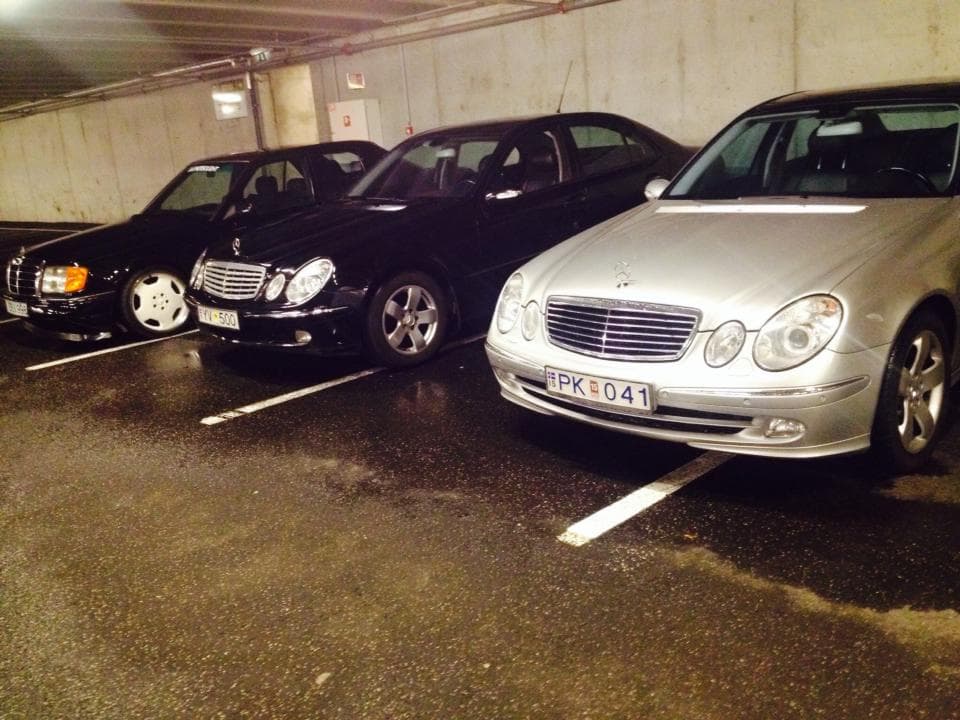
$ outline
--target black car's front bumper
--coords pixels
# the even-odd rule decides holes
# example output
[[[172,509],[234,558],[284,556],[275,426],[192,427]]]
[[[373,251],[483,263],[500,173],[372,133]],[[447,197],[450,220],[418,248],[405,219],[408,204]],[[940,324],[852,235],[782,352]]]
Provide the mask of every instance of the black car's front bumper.
[[[69,298],[40,298],[33,296],[16,296],[3,292],[3,299],[26,305],[27,315],[23,318],[26,328],[35,334],[71,341],[94,341],[111,337],[116,327],[117,293],[113,290]]]
[[[346,306],[332,307],[321,306],[290,310],[255,310],[213,302],[207,300],[199,301],[189,296],[185,299],[201,332],[228,343],[258,347],[294,350],[330,355],[355,354],[361,350],[361,318],[354,308]],[[199,321],[197,310],[198,303],[210,308],[237,312],[239,322],[239,330],[206,324]]]

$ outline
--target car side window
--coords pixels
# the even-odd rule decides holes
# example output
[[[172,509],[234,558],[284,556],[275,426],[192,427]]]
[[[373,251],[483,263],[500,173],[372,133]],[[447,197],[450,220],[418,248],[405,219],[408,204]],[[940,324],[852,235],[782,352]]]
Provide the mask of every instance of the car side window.
[[[574,125],[570,128],[583,176],[590,176],[637,164],[648,164],[656,159],[657,153],[648,141],[632,130],[622,130],[611,127],[599,125]]]
[[[507,191],[514,191],[525,194],[556,185],[569,178],[569,170],[565,167],[564,159],[556,133],[552,131],[535,131],[523,135],[513,146],[495,174],[488,191],[495,194]]]
[[[359,155],[349,151],[342,151],[338,152],[325,153],[315,162],[317,168],[315,173],[318,187],[317,194],[322,199],[331,199],[340,195],[352,186],[368,169]]]
[[[299,167],[290,158],[266,163],[258,167],[244,188],[242,196],[260,214],[267,214],[283,209],[308,205],[314,202],[313,190]]]

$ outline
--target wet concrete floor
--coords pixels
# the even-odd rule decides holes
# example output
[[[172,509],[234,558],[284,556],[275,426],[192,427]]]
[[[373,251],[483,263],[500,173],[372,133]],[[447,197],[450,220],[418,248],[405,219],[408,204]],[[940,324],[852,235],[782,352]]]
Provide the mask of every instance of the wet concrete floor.
[[[38,370],[25,368],[97,349],[42,342],[8,321],[0,334],[0,719],[111,718],[574,719],[960,718],[960,427],[952,426],[928,473],[884,481],[862,459],[790,463],[735,457],[614,530],[579,548],[556,540],[569,525],[701,455],[697,450],[597,431],[525,412],[500,399],[478,342],[451,349],[425,367],[378,373],[211,426],[200,421],[261,400],[359,372],[365,363],[233,350],[195,334]]]

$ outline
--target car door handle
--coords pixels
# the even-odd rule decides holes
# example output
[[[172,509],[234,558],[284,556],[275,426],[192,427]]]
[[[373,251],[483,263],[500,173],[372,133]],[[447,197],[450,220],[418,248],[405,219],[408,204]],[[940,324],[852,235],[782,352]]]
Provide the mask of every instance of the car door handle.
[[[565,206],[571,206],[579,204],[585,202],[587,199],[587,190],[582,190],[569,197],[564,203]]]

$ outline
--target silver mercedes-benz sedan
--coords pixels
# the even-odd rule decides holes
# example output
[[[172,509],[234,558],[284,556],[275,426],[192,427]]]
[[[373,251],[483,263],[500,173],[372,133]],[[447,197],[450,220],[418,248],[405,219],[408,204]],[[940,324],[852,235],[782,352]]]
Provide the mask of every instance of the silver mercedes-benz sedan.
[[[874,449],[887,466],[901,472],[913,471],[927,459],[944,424],[949,386],[957,374],[960,303],[960,203],[957,173],[960,82],[793,94],[766,102],[741,115],[712,140],[671,183],[652,181],[646,191],[658,200],[585,231],[522,266],[504,285],[485,347],[504,397],[528,409],[633,434],[729,452],[804,458]]]

